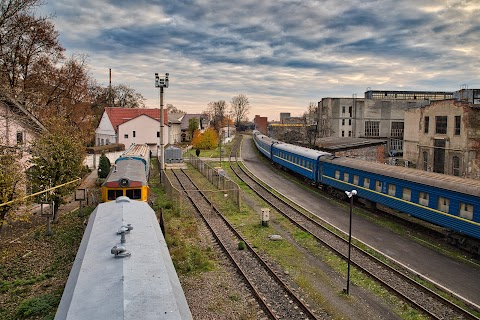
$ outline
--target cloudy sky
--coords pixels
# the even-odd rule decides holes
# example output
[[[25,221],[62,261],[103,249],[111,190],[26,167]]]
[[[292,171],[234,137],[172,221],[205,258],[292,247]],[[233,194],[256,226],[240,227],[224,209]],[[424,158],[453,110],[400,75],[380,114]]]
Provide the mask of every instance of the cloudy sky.
[[[45,0],[49,2],[40,8],[40,13],[55,13],[53,21],[60,34],[60,40],[68,54],[87,53],[91,74],[100,84],[108,85],[108,74],[111,67],[113,84],[127,84],[147,98],[147,107],[159,107],[159,92],[154,83],[154,73],[170,73],[170,86],[166,91],[165,101],[188,113],[198,113],[206,109],[209,102],[223,100],[229,103],[234,95],[245,94],[251,103],[250,120],[257,114],[278,120],[280,112],[291,112],[292,116],[301,116],[311,102],[318,102],[324,97],[362,97],[367,88],[378,90],[425,90],[456,91],[466,84],[470,88],[480,88],[480,1],[476,0],[296,0],[248,0],[226,1],[194,0],[187,1],[115,0]]]

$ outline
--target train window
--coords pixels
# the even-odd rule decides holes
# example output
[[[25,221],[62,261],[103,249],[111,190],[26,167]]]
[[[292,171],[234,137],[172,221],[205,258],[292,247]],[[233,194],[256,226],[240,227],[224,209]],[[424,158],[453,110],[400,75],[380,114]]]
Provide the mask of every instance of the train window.
[[[460,207],[459,214],[460,212],[460,217],[470,220],[473,220],[473,205],[468,204],[464,203],[460,203]]]
[[[429,202],[429,194],[425,192],[419,192],[419,204],[426,206],[428,206]]]
[[[141,199],[141,189],[127,189],[126,192],[126,196],[130,198],[131,199],[137,200]]]
[[[113,189],[109,189],[108,192],[108,200],[114,200],[121,196],[123,196],[123,189],[117,189],[119,190]]]
[[[358,185],[359,181],[359,176],[357,175],[353,175],[353,184]]]
[[[403,188],[402,193],[402,199],[405,200],[410,201],[411,199],[411,189],[407,188]]]
[[[377,192],[381,192],[382,190],[382,181],[377,181],[379,180],[375,181],[375,189]]]
[[[339,170],[335,170],[335,177],[336,179],[340,179],[340,171]]]
[[[442,197],[438,197],[437,209],[444,212],[448,213],[449,211],[450,200],[448,198]]]
[[[349,182],[349,173],[345,172],[344,175],[344,179],[342,179],[346,182]]]
[[[396,192],[396,185],[392,184],[389,184],[388,187],[388,194],[391,196],[395,196]]]
[[[366,188],[370,188],[370,179],[368,178],[364,178],[364,182],[363,186]]]

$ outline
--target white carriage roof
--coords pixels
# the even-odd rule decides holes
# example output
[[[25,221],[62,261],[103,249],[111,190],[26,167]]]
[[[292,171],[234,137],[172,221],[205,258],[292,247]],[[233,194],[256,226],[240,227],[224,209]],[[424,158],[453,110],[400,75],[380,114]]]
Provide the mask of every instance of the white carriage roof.
[[[87,230],[86,230],[55,318],[64,319],[191,319],[191,314],[170,257],[168,249],[154,212],[145,202],[131,200],[126,197],[119,197],[118,200],[100,204],[91,215]],[[130,257],[118,258],[111,253],[112,247],[121,245],[131,253]],[[121,237],[116,231],[130,223],[133,229],[125,235],[126,242],[122,244]]]
[[[281,143],[275,145],[275,148],[281,150],[294,153],[311,159],[316,160],[321,156],[331,156],[331,154],[327,152],[311,149],[299,146],[289,144],[285,144]]]

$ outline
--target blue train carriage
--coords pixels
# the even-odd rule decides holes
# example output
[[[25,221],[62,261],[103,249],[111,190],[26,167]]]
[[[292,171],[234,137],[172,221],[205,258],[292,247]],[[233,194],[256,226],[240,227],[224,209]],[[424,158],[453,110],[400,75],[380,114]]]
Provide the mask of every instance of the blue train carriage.
[[[272,158],[274,162],[302,176],[312,183],[316,185],[318,184],[319,180],[318,174],[319,170],[318,164],[320,159],[324,157],[331,157],[330,153],[289,144],[275,144],[272,148]]]
[[[281,143],[279,140],[273,139],[267,136],[262,134],[259,131],[255,130],[253,132],[253,136],[254,142],[258,150],[267,157],[267,158],[272,160],[272,146],[275,144]]]
[[[359,197],[370,201],[372,205],[378,203],[447,229],[448,230],[475,238],[480,240],[480,181],[401,167],[397,167],[342,157],[343,158],[321,159],[322,184],[341,191],[356,189]],[[449,240],[458,241],[463,241],[461,237],[451,234]]]
[[[72,320],[83,319],[193,319],[173,264],[164,238],[153,210],[144,202],[132,201],[126,197],[120,197],[116,201],[100,204],[91,215],[62,296],[55,318]]]

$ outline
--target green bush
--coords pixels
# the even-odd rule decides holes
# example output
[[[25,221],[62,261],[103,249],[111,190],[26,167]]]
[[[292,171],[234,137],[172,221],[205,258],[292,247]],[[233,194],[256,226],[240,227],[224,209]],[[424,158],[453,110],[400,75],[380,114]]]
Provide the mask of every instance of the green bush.
[[[99,160],[98,175],[99,178],[103,178],[102,179],[107,177],[109,173],[111,165],[110,161],[107,156],[103,153],[102,153]]]
[[[246,246],[245,242],[241,241],[239,242],[238,243],[238,250],[243,250],[247,247]]]

